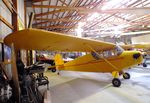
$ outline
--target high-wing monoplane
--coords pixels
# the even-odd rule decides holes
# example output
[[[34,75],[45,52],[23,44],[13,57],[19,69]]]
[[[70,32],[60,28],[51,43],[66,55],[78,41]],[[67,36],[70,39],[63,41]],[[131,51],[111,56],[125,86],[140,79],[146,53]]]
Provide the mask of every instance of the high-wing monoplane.
[[[128,79],[130,78],[130,74],[126,72],[124,72],[124,69],[128,68],[134,65],[140,64],[142,62],[143,58],[140,51],[125,51],[120,47],[112,43],[87,39],[80,38],[72,36],[62,34],[62,33],[51,32],[37,29],[26,29],[24,30],[23,30],[12,33],[6,37],[5,37],[4,41],[9,47],[12,43],[16,49],[35,50],[45,50],[56,51],[61,52],[59,51],[70,52],[75,52],[73,51],[82,52],[87,52],[87,54],[83,56],[77,58],[73,60],[66,63],[65,64],[60,54],[56,54],[55,58],[55,63],[56,69],[61,70],[73,71],[94,72],[102,72],[106,73],[107,72],[112,74],[113,78],[112,82],[113,86],[118,87],[121,85],[121,81],[120,81],[119,77],[122,73],[124,79]]]

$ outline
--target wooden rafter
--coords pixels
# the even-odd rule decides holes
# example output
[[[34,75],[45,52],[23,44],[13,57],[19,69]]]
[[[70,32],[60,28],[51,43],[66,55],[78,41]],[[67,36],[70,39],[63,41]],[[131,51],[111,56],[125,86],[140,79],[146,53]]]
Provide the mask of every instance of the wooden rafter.
[[[69,7],[64,6],[60,6],[48,5],[33,5],[33,8],[51,8],[60,9],[67,10],[80,11],[84,13],[98,12],[99,13],[116,13],[114,12],[120,13],[124,12],[129,13],[130,11],[131,9],[131,11],[134,10],[150,10],[150,7],[146,7],[134,8],[126,8],[116,9],[106,10],[92,9],[81,7],[73,7],[67,6]]]
[[[14,32],[19,30],[18,17],[18,12],[17,14],[18,8],[17,4],[18,6],[18,0],[12,0],[13,6],[13,10],[16,11],[12,13],[12,24],[14,28],[13,31]]]
[[[64,6],[60,6],[50,5],[34,5],[31,7],[36,8],[54,8],[59,9],[72,10],[86,10],[84,9],[88,10],[86,8],[82,7],[76,7],[66,6],[68,7]]]
[[[47,1],[49,0],[32,0],[32,2],[40,2]]]
[[[12,14],[13,12],[13,10],[8,1],[9,0],[2,0],[3,2],[10,11]]]
[[[101,9],[105,3],[110,2],[106,0],[98,0],[94,1],[92,0],[88,0],[84,2],[83,0],[69,0],[69,3],[68,0],[57,0],[56,2],[52,3],[52,2],[48,4],[41,3],[37,4],[33,4],[33,8],[35,11],[35,8],[40,8],[38,9],[47,8],[48,10],[45,9],[45,11],[37,12],[39,14],[35,14],[35,16],[34,20],[39,22],[36,22],[32,25],[35,27],[45,29],[47,30],[58,31],[56,32],[60,31],[64,32],[64,31],[68,32],[72,28],[74,28],[79,21],[84,22],[86,22],[87,20],[88,14],[91,14],[96,12],[100,14],[106,14],[100,18],[98,17],[94,19],[96,20],[90,21],[89,20],[87,24],[87,25],[84,26],[85,29],[89,29],[94,26],[99,24],[101,25],[106,24],[115,25],[119,25],[120,23],[125,24],[129,24],[134,27],[135,27],[135,25],[141,26],[139,25],[146,25],[145,27],[150,24],[149,20],[145,18],[144,17],[141,21],[139,20],[133,20],[134,18],[134,16],[132,20],[124,17],[124,15],[128,14],[133,14],[136,12],[141,12],[150,10],[150,7],[146,6],[148,7],[144,6],[148,4],[145,3],[150,3],[150,2],[147,2],[147,0],[142,0],[142,2],[136,0],[132,3],[130,4],[126,2],[122,2],[122,4],[120,5],[116,4],[117,8],[112,8],[104,10]],[[45,0],[33,0],[33,3],[36,2],[47,1]],[[110,21],[108,20],[112,18],[111,17],[116,19],[114,21]],[[122,6],[124,6],[127,8],[122,8]],[[124,13],[123,15],[119,15],[122,13]],[[79,15],[75,17],[73,15]],[[141,5],[140,7],[141,3],[143,3],[142,6]],[[49,1],[53,1],[51,0],[46,0]]]
[[[7,23],[7,20],[0,15],[0,21],[1,21],[5,24],[11,29],[15,29],[14,28],[8,21]]]
[[[63,26],[60,25],[56,26],[37,26],[36,28],[44,29],[49,28],[53,28],[51,29],[57,28],[66,29],[67,28],[68,29],[74,27],[72,26]]]
[[[62,4],[62,6],[70,6],[68,5],[72,6],[71,5],[72,0],[71,0],[67,3],[66,4],[66,0],[59,0]],[[57,18],[62,18],[66,19],[66,17],[64,17],[64,15],[67,16],[64,14],[68,13],[69,13],[69,12],[65,10],[63,13],[60,14],[62,15]],[[64,22],[58,21],[60,22],[56,22],[55,25],[62,25],[62,23],[68,24],[66,23],[68,22]],[[68,19],[68,18],[67,17],[67,19]]]
[[[40,20],[44,20],[44,22],[41,22],[33,24],[34,26],[37,25],[41,24],[45,24],[49,22],[54,22],[58,21],[62,22],[60,21],[65,22],[78,22],[80,20],[76,20],[68,19],[72,17],[77,17],[81,15],[70,15],[72,16],[67,16],[63,18],[52,19],[44,18],[35,18],[33,19],[37,21]]]
[[[88,3],[90,4],[86,4],[83,6],[87,7],[91,4],[92,4],[92,8],[91,9],[95,8],[99,6],[101,7],[102,5],[106,0],[101,0],[97,2],[95,0],[94,4],[93,2]],[[82,16],[80,16],[79,20],[85,19],[87,17],[88,13],[86,14],[85,14]],[[67,32],[72,29],[69,29],[65,32]],[[77,23],[74,23],[75,26],[78,22],[75,22]],[[82,12],[82,14],[83,14],[83,13]]]
[[[127,13],[130,13],[130,10],[136,10],[137,9],[136,6],[133,6],[134,4],[136,4],[140,1],[136,0],[135,2],[132,3],[133,3],[127,6],[127,8],[124,8],[124,9],[118,9],[120,11],[120,13],[123,12],[125,13],[125,10]],[[107,17],[105,16],[105,18],[100,21],[97,22],[94,22],[93,23],[88,25],[88,28],[90,28],[93,27],[99,24],[99,23],[101,23],[101,21],[104,21],[110,18],[111,17],[116,15],[116,13],[119,13],[119,12],[114,12],[114,13],[112,13],[113,14]],[[138,9],[142,9],[142,8],[138,8]],[[112,9],[112,10],[115,10],[115,9]],[[126,3],[124,5],[126,5]],[[120,8],[121,6],[119,7]],[[137,11],[134,11],[137,12]],[[132,8],[131,8],[132,7]],[[143,7],[144,8],[144,7]],[[129,9],[128,9],[129,8]],[[134,12],[133,13],[134,13]]]
[[[58,12],[56,15],[56,13],[52,15],[51,18],[54,19],[54,17],[58,18],[59,14]],[[55,25],[55,22],[50,22],[48,26],[53,25]],[[55,4],[56,5],[58,5],[58,0],[57,0]],[[56,11],[56,8],[54,8],[54,11]],[[48,30],[49,30],[49,29],[48,28]]]
[[[64,29],[68,28],[72,28],[74,26],[63,26],[60,25],[56,26],[37,26],[36,28],[44,29],[49,28],[54,28],[52,29],[57,28],[66,28]]]
[[[49,6],[51,4],[51,0],[49,0]],[[46,15],[47,20],[49,17],[49,15]],[[48,9],[47,12],[50,12],[50,9]],[[44,25],[47,26],[47,23]]]
[[[58,13],[66,11],[67,10],[56,10],[52,11],[43,13],[35,14],[35,17],[45,16],[46,15]]]
[[[37,18],[34,20],[43,20],[50,21],[48,22],[55,21],[53,22],[57,21],[70,22],[75,22],[79,20],[76,20],[69,19],[65,18],[67,19],[63,18],[59,19],[54,19],[42,18]]]
[[[83,16],[83,15],[79,15],[79,13],[77,13],[76,11],[68,11],[68,14],[65,17],[70,17],[70,19],[71,19],[75,17],[77,21],[78,20],[79,21],[80,19],[77,18]],[[82,1],[81,0],[75,0],[73,3],[66,6],[77,7],[81,4]],[[62,22],[59,25],[74,25],[74,27],[77,22],[68,22],[66,23],[66,22]],[[79,16],[73,16],[73,15],[79,15]],[[62,31],[66,31],[66,29]],[[71,29],[70,27],[69,29]],[[62,30],[60,30],[61,32]],[[86,3],[86,2],[83,2]],[[67,29],[67,30],[69,30]],[[84,5],[84,4],[83,4]],[[84,14],[85,15],[85,14]]]
[[[131,20],[129,20],[117,15],[114,15],[114,17],[121,19],[128,22]]]
[[[35,19],[36,20],[47,20],[43,22],[39,22],[32,25],[35,25],[46,24],[46,23],[51,22],[61,21],[64,22],[78,22],[78,20],[65,19],[53,19],[41,18],[37,19],[39,18]]]
[[[46,22],[42,22],[34,23],[33,26],[44,24],[46,24],[50,21],[44,21]]]
[[[67,6],[69,5],[64,2],[65,1],[60,0],[59,1],[66,6]]]

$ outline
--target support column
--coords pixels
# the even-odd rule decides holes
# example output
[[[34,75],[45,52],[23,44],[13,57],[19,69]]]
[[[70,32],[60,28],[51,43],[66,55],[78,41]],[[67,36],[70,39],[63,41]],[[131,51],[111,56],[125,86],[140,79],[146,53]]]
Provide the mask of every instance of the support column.
[[[17,55],[14,54],[19,54],[17,52],[19,51],[15,50],[14,46],[15,46],[14,44],[13,48],[11,56],[12,54],[12,67],[13,79],[12,77],[13,81],[13,86],[12,84],[13,88],[13,92],[14,98],[16,101],[16,103],[20,103],[20,89],[19,85],[18,74],[16,74],[17,72],[16,61]],[[12,0],[12,1],[14,8],[14,12],[12,14],[12,24],[14,28],[13,27],[13,32],[18,31],[18,23],[17,8],[18,0]]]
[[[14,26],[13,32],[18,31],[18,23],[17,10],[17,4],[18,4],[17,0],[12,0],[15,10],[16,11],[12,13],[12,22],[13,28]]]

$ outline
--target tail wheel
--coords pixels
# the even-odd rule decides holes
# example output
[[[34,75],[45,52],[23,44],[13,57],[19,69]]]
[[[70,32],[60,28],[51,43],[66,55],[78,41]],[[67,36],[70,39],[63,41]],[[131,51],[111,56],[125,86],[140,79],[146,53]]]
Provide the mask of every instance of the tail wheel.
[[[124,79],[130,79],[130,74],[128,73],[124,73],[123,76]]]
[[[123,72],[121,70],[119,73],[119,76],[123,74]]]
[[[121,83],[121,82],[118,78],[114,78],[112,81],[113,86],[116,87],[120,87]]]
[[[56,72],[56,68],[52,68],[51,70],[53,73]]]

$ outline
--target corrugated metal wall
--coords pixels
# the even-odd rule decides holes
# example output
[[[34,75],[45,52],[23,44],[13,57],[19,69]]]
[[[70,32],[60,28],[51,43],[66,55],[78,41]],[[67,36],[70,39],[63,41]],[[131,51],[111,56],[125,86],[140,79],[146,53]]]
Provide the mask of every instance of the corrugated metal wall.
[[[12,24],[12,13],[10,11],[3,2],[4,1],[0,0],[0,14],[8,23]],[[1,21],[0,22],[0,39],[2,39],[8,34],[12,32],[12,29],[11,29],[5,24]]]
[[[148,43],[150,43],[150,34],[146,35],[134,37],[132,37],[132,43],[135,44]]]
[[[1,42],[0,44],[0,48],[1,52],[0,50],[1,60],[0,59],[1,63],[2,61],[9,64],[5,65],[6,66],[6,70],[9,75],[8,75],[10,79],[12,75],[11,74],[11,64],[7,63],[10,62],[11,58],[11,49],[2,43],[3,40],[5,36],[6,36],[13,31],[12,30],[8,25],[7,27],[6,23],[4,21],[5,21],[11,25],[12,25],[12,14],[11,12],[7,7],[2,0],[0,0],[0,14],[1,18],[0,23],[0,38]],[[3,20],[2,19],[3,17]]]
[[[5,36],[6,36],[12,32],[13,32],[13,26],[15,25],[12,25],[12,12],[16,12],[17,12],[17,14],[18,21],[17,21],[19,28],[18,26],[19,30],[26,28],[25,27],[25,21],[24,17],[25,19],[24,10],[24,0],[17,0],[17,7],[17,11],[16,10],[16,8],[14,8],[14,5],[13,5],[11,0],[0,0],[0,43],[1,41],[0,46],[0,62],[4,62],[6,65],[7,72],[9,73],[9,77],[11,78],[11,63],[10,65],[11,57],[11,49],[5,45],[3,44],[3,40]],[[10,8],[12,9],[12,8],[15,9],[11,11]],[[9,8],[8,6],[9,4]]]

